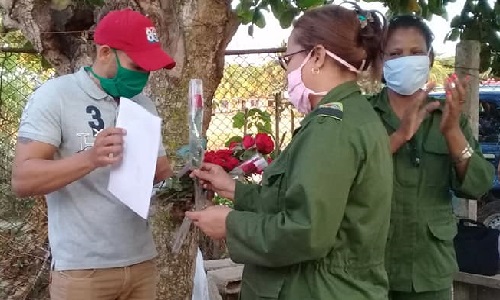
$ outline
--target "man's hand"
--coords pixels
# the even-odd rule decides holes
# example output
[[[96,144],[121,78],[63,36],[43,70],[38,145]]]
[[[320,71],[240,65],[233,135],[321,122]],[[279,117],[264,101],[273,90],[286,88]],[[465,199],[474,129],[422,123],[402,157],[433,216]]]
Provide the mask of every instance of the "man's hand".
[[[204,189],[210,190],[227,199],[234,200],[234,196],[236,183],[234,179],[220,166],[213,164],[207,163],[203,163],[199,169],[193,170],[189,177],[193,178],[197,178],[200,182]]]
[[[97,136],[93,147],[88,150],[89,155],[93,165],[96,167],[94,168],[103,167],[120,163],[123,157],[123,137],[126,133],[125,129],[117,128],[107,128],[100,132]]]
[[[228,214],[233,210],[225,206],[218,205],[216,206],[211,206],[202,211],[186,212],[186,216],[193,221],[194,225],[198,227],[208,236],[214,239],[222,239],[226,237],[226,221]]]

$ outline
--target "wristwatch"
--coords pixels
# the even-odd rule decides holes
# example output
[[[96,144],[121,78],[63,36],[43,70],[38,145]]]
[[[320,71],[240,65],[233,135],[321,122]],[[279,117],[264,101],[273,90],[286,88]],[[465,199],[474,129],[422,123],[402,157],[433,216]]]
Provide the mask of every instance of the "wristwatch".
[[[464,148],[459,156],[455,157],[454,162],[456,164],[457,164],[466,160],[470,158],[474,152],[474,151],[470,146],[468,143],[467,146]]]

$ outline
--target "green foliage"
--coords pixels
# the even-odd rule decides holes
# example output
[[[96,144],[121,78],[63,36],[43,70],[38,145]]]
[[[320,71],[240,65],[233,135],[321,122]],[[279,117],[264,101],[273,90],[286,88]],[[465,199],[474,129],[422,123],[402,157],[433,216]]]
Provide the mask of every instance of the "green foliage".
[[[455,2],[455,0],[388,0],[384,1],[374,0],[364,0],[367,2],[380,2],[390,9],[388,15],[390,17],[394,15],[414,13],[419,15],[428,20],[429,20],[435,15],[447,18],[446,5],[449,3]]]
[[[234,207],[234,205],[232,201],[226,198],[224,198],[218,195],[215,195],[213,199],[213,203],[216,205],[223,205],[232,208]]]
[[[241,137],[243,136],[232,136],[232,137],[228,139],[225,143],[225,147],[229,147],[231,143],[241,143],[243,138]]]
[[[187,173],[179,177],[175,176],[168,179],[161,184],[158,188],[156,192],[155,197],[158,201],[165,203],[176,202],[184,202],[192,199],[192,197],[194,194],[194,188],[193,181]]]
[[[279,22],[282,28],[286,28],[290,27],[294,19],[302,12],[315,7],[327,4],[334,2],[330,0],[240,0],[236,8],[236,11],[243,25],[249,25],[249,34],[252,35],[254,26],[261,28],[265,26],[265,20],[261,10],[271,11],[274,16]],[[455,0],[388,0],[384,1],[376,0],[364,0],[367,2],[380,2],[389,8],[390,14],[413,13],[419,14],[428,19],[435,15],[441,16],[447,18],[445,6],[451,2],[455,2]]]
[[[255,129],[256,132],[261,133],[266,133],[272,135],[272,122],[270,113],[256,108],[252,108],[252,109],[241,111],[237,113],[233,116],[233,127],[237,129],[243,130],[245,132],[248,130]]]
[[[490,5],[489,0],[466,0],[463,8],[461,14],[453,18],[451,22],[451,30],[445,39],[455,41],[459,39],[464,40],[478,40],[481,44],[481,49],[480,56],[481,60],[480,67],[480,72],[489,71],[494,76],[500,76],[500,38],[499,34],[500,28],[500,0],[496,0],[494,6]]]
[[[279,22],[282,28],[288,28],[293,23],[294,18],[298,16],[300,12],[318,6],[328,3],[328,0],[295,0],[291,1],[287,0],[240,0],[236,8],[236,12],[243,25],[249,25],[248,34],[253,36],[253,30],[254,26],[261,28],[265,27],[266,22],[263,14],[262,13],[263,10],[272,12],[274,16]]]

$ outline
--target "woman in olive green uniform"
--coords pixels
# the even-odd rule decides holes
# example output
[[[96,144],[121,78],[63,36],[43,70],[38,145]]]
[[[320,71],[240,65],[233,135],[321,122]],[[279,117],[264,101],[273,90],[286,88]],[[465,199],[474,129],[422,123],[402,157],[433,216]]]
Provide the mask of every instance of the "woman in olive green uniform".
[[[383,122],[389,134],[394,166],[394,188],[391,221],[386,260],[390,284],[390,300],[419,299],[439,300],[451,299],[452,276],[457,270],[453,241],[457,226],[452,210],[452,191],[459,195],[477,199],[491,188],[493,180],[493,167],[481,154],[479,145],[473,136],[467,118],[460,113],[464,94],[463,84],[455,75],[446,80],[447,100],[443,103],[429,101],[427,91],[421,89],[427,81],[429,73],[432,33],[422,20],[413,16],[399,16],[390,21],[384,53],[384,77],[387,88],[370,100]]]
[[[329,5],[308,11],[296,22],[282,60],[288,74],[288,88],[290,100],[298,110],[307,114],[287,147],[264,172],[262,185],[243,184],[232,179],[218,166],[207,164],[192,174],[205,182],[206,187],[234,201],[235,210],[224,207],[211,207],[203,211],[186,213],[202,231],[213,238],[226,238],[230,257],[236,262],[245,264],[240,299],[333,300],[372,300],[387,299],[388,285],[384,262],[384,256],[389,224],[392,183],[392,160],[388,146],[389,140],[384,127],[356,83],[358,69],[365,69],[373,64],[381,50],[381,41],[385,25],[384,19],[373,12],[362,11],[357,6],[354,11],[337,5]]]

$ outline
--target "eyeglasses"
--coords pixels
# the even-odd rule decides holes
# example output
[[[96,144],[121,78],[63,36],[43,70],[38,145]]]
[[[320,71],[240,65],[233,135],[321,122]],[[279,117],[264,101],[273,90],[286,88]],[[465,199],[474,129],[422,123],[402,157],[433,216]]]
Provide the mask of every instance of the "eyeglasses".
[[[308,50],[303,49],[295,52],[283,55],[278,57],[278,61],[281,67],[286,70],[290,61],[294,55],[307,51]]]

